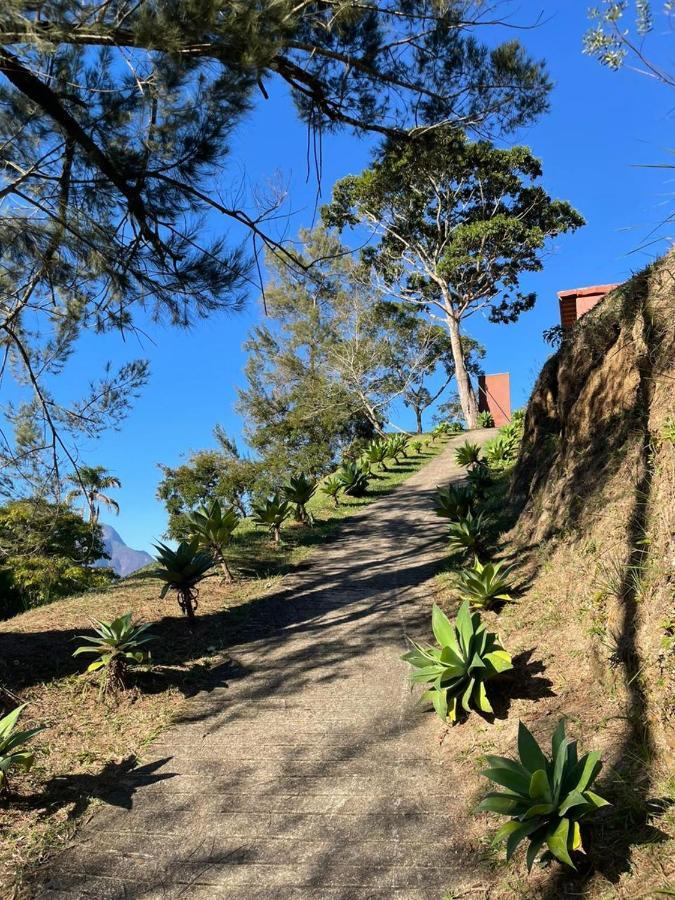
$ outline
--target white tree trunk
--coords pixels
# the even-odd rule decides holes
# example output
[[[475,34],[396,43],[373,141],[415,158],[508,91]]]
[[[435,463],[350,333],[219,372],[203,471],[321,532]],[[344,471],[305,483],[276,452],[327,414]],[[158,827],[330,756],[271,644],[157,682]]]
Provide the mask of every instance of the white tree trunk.
[[[462,411],[468,428],[476,428],[478,424],[478,408],[475,395],[467,369],[463,353],[458,319],[450,312],[446,310],[446,321],[450,337],[451,346],[455,368],[455,377]]]

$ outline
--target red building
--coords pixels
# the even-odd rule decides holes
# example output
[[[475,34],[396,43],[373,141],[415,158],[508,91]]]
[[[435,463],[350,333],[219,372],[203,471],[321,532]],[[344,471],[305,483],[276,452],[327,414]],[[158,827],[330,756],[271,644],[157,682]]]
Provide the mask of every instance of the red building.
[[[598,285],[562,291],[558,292],[561,325],[563,329],[568,329],[583,315],[591,309],[610,292],[619,286],[619,283]]]
[[[511,421],[510,386],[509,372],[489,375],[478,375],[478,405],[479,411],[488,411],[491,415],[497,428]]]

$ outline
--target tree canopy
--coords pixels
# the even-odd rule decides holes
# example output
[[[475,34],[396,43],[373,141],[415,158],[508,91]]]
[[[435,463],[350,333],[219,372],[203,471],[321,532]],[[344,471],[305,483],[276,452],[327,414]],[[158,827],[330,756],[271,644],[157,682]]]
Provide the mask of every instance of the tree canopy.
[[[530,58],[516,40],[490,48],[479,40],[481,30],[497,23],[494,10],[478,0],[404,0],[294,2],[283,0],[111,0],[102,4],[87,0],[3,1],[0,19],[0,340],[5,370],[15,378],[22,401],[6,412],[10,426],[0,437],[8,492],[18,476],[38,478],[37,461],[49,457],[49,475],[58,477],[60,462],[76,468],[78,439],[120,421],[148,373],[142,360],[89,377],[91,388],[80,400],[52,395],[50,378],[60,372],[83,331],[127,333],[150,316],[182,326],[217,309],[240,307],[253,275],[250,254],[241,244],[242,230],[253,238],[253,256],[263,244],[297,263],[291,248],[273,234],[271,222],[282,199],[275,193],[252,204],[230,168],[231,138],[254,103],[291,92],[301,119],[319,142],[322,134],[340,128],[389,136],[446,122],[480,133],[507,131],[530,121],[546,108],[549,85],[543,64]],[[203,227],[206,213],[211,214],[209,233]]]
[[[451,128],[437,128],[404,142],[389,139],[372,165],[359,175],[345,177],[334,186],[332,201],[322,212],[325,223],[341,228],[366,225],[379,240],[363,252],[381,277],[383,290],[416,307],[422,314],[445,323],[451,341],[459,396],[468,426],[476,426],[477,406],[462,352],[460,323],[483,310],[493,322],[513,322],[536,302],[533,294],[520,289],[521,273],[540,270],[547,239],[581,226],[584,219],[565,201],[553,200],[538,182],[542,174],[541,164],[526,147],[500,149],[485,141],[471,142]]]

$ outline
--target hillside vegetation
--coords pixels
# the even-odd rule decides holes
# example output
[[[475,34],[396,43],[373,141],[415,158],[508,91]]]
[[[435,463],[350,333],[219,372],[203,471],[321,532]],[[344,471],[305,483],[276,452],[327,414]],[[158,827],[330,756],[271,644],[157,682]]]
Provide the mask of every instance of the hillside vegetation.
[[[472,814],[486,787],[476,762],[475,778],[465,779],[454,803],[466,813],[466,851],[476,859],[477,895],[493,898],[623,897],[630,898],[672,895],[675,888],[675,768],[672,761],[675,741],[675,258],[672,254],[616,290],[576,325],[556,354],[545,364],[528,405],[521,453],[512,475],[496,485],[486,507],[502,526],[501,557],[516,567],[520,599],[488,618],[514,656],[516,680],[494,726],[474,716],[444,744],[449,780],[480,753],[509,755],[515,743],[519,718],[545,743],[562,716],[583,747],[600,751],[605,764],[596,790],[613,804],[598,812],[585,862],[576,873],[558,866],[536,870],[528,878],[520,852],[511,865],[503,862],[503,850],[490,846],[496,817]],[[447,575],[439,577],[439,597],[450,612],[455,609]]]

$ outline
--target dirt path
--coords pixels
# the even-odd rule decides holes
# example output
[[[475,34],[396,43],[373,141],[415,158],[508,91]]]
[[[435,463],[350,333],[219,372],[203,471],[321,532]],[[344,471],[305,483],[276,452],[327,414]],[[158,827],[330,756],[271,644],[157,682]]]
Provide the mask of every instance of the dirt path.
[[[441,763],[438,720],[416,706],[407,682],[407,667],[398,659],[405,648],[405,634],[428,634],[428,609],[421,602],[444,551],[444,523],[430,511],[434,487],[460,474],[453,461],[454,438],[445,451],[388,496],[346,521],[337,540],[317,550],[303,570],[284,580],[283,591],[270,596],[250,630],[257,638],[233,648],[234,668],[227,684],[193,698],[180,722],[151,747],[150,761],[125,779],[108,803],[79,833],[75,844],[45,868],[30,895],[41,898],[171,898],[261,900],[315,899],[319,900],[437,900],[469,889],[473,874],[462,865],[461,834],[454,834],[451,794]]]

